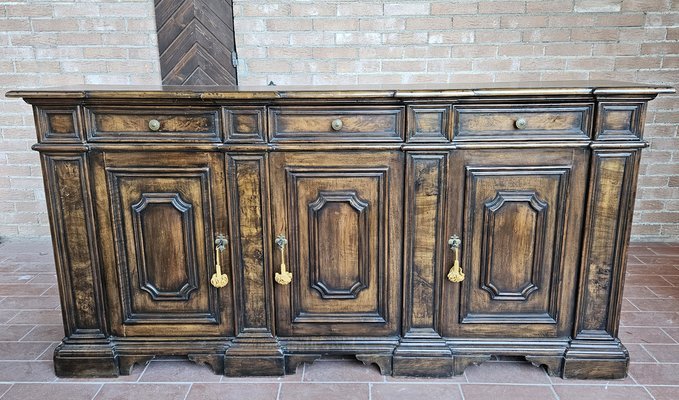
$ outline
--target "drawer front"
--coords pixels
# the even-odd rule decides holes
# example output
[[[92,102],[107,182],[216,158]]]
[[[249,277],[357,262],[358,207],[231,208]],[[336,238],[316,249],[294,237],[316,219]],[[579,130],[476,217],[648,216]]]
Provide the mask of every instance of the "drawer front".
[[[146,141],[155,139],[185,141],[206,141],[215,142],[220,141],[218,109],[204,109],[200,110],[188,109],[126,109],[122,110],[97,108],[90,110],[89,127],[90,139],[94,141],[100,140],[131,141]]]
[[[340,141],[356,141],[363,142],[378,141],[399,142],[403,140],[403,123],[404,107],[355,108],[347,107],[277,107],[270,109],[270,132],[272,132],[272,141],[323,141],[327,142]]]
[[[591,123],[592,105],[556,106],[543,105],[507,106],[497,105],[499,106],[457,106],[454,109],[455,127],[454,140],[507,140],[536,139],[554,140],[571,139],[588,139]]]

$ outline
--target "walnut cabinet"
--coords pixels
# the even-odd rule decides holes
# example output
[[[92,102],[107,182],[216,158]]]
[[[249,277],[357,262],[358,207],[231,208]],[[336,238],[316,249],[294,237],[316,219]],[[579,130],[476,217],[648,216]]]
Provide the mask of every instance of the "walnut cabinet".
[[[628,242],[647,101],[672,88],[611,82],[561,82],[459,86],[202,88],[91,87],[9,92],[33,104],[49,210],[66,337],[53,353],[57,376],[117,376],[158,355],[185,356],[226,375],[281,375],[327,354],[352,355],[365,363],[376,363],[385,375],[450,376],[496,355],[521,356],[563,378],[619,378],[626,375],[629,355],[617,336]]]

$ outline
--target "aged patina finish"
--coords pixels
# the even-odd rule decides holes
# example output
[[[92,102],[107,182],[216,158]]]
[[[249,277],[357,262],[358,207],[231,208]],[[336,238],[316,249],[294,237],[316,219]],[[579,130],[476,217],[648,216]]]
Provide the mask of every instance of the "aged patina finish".
[[[53,355],[58,376],[116,376],[157,355],[184,355],[227,375],[281,375],[324,354],[352,354],[365,363],[376,363],[386,375],[449,376],[496,355],[516,355],[548,368],[550,374],[571,378],[619,378],[626,375],[629,354],[617,337],[628,243],[647,102],[670,87],[595,81],[474,85],[323,87],[85,87],[9,92],[33,105],[46,189],[66,336]]]

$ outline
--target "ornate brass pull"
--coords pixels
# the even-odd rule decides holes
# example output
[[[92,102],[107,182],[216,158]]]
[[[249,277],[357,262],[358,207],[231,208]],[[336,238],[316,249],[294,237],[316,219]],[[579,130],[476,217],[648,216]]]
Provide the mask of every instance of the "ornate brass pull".
[[[216,273],[212,275],[211,279],[211,283],[214,287],[219,288],[226,286],[229,282],[229,278],[226,274],[222,274],[220,261],[221,257],[221,253],[225,250],[228,243],[228,239],[223,235],[219,234],[215,240],[215,265]]]
[[[518,129],[522,129],[526,128],[527,124],[527,122],[524,118],[520,118],[515,121],[515,127]]]
[[[281,258],[280,273],[277,272],[275,275],[275,280],[278,284],[283,285],[287,285],[291,283],[292,279],[292,273],[286,270],[285,257],[285,247],[288,242],[284,235],[280,234],[275,240],[276,245],[278,246],[281,254]]]
[[[343,125],[343,123],[341,119],[336,119],[331,122],[331,128],[336,131],[338,131],[342,129]]]
[[[455,258],[454,263],[447,275],[448,280],[455,283],[460,282],[464,280],[465,276],[460,265],[459,256],[459,248],[461,244],[461,239],[456,235],[452,235],[449,239],[448,243],[450,247],[455,253]]]
[[[149,129],[152,131],[157,131],[160,129],[160,125],[161,125],[159,121],[155,119],[151,119],[148,124]]]

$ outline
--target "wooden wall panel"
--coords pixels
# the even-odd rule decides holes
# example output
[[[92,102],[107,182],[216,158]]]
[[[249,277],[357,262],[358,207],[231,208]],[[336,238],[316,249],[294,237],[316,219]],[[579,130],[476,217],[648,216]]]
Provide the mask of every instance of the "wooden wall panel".
[[[235,51],[232,0],[155,0],[155,9],[162,80],[164,85],[237,85],[237,74],[232,62],[232,55]]]

